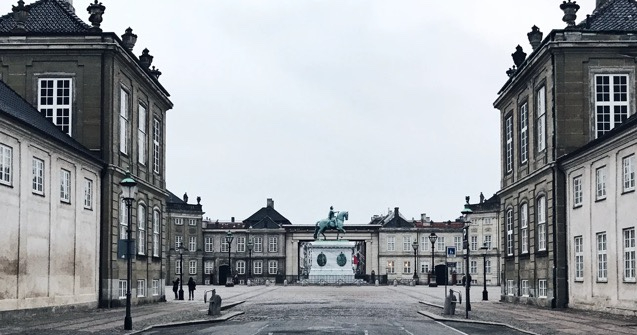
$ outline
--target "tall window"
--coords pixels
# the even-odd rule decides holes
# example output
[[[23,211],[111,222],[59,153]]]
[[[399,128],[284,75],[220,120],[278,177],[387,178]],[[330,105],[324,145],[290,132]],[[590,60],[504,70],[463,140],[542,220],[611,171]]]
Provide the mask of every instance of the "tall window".
[[[470,263],[470,273],[472,274],[476,274],[477,272],[477,261],[473,260],[471,260]]]
[[[529,296],[529,281],[527,280],[522,280],[521,283],[521,295],[524,296]]]
[[[622,162],[623,170],[623,192],[635,190],[635,155],[631,155],[623,158]]]
[[[128,239],[127,233],[128,227],[128,215],[129,217],[128,209],[124,200],[123,198],[120,202],[120,239],[124,240]]]
[[[160,211],[155,209],[153,212],[153,256],[155,257],[159,257],[160,255]]]
[[[635,270],[636,261],[635,256],[635,227],[623,230],[624,262],[624,280],[634,282],[636,281]]]
[[[159,173],[160,171],[161,149],[160,151],[161,129],[161,122],[155,118],[153,122],[153,168],[154,172]]]
[[[597,281],[607,281],[607,247],[606,232],[596,234],[597,246]]]
[[[221,236],[221,252],[228,252],[229,250],[229,245],[225,238],[225,236]]]
[[[211,274],[213,270],[214,266],[214,262],[212,261],[205,261],[204,264],[204,273],[207,274]]]
[[[492,236],[490,235],[485,235],[484,238],[484,245],[490,250],[492,247]]]
[[[93,182],[91,179],[85,178],[84,181],[84,208],[87,209],[92,209],[92,204]]]
[[[246,246],[245,237],[237,237],[237,252],[245,252]]]
[[[428,273],[429,271],[429,263],[427,262],[421,262],[420,265],[420,272],[423,273]]]
[[[236,263],[236,270],[238,274],[245,274],[246,265],[245,261],[241,260],[238,260]]]
[[[403,236],[403,251],[410,251],[412,250],[411,243],[411,236]]]
[[[537,119],[536,123],[537,135],[537,151],[540,152],[546,149],[546,90],[544,85],[537,91],[536,110]]]
[[[436,243],[437,245],[437,251],[441,252],[445,252],[446,251],[445,237],[443,236],[438,236]]]
[[[268,250],[268,252],[274,253],[278,251],[278,237],[274,236],[275,237],[269,237]]]
[[[507,255],[512,256],[514,251],[513,234],[513,211],[514,210],[510,209],[506,211],[506,216],[507,238]]]
[[[491,260],[487,259],[486,261],[485,259],[485,273],[490,274],[491,274]]]
[[[195,260],[190,260],[189,263],[189,274],[191,275],[195,275],[197,272],[197,261]]]
[[[541,298],[546,298],[548,293],[547,288],[547,280],[545,279],[541,279],[539,280],[538,281],[538,296]]]
[[[175,237],[175,249],[177,249],[183,246],[183,236],[178,235],[176,236]]]
[[[272,275],[277,274],[278,268],[278,261],[276,260],[272,260],[268,261],[268,273]]]
[[[521,105],[519,112],[520,120],[520,128],[519,132],[520,140],[520,158],[521,164],[527,163],[528,157],[528,105],[526,102]]]
[[[261,237],[255,237],[253,238],[254,248],[254,252],[263,252],[263,238]]]
[[[625,121],[629,114],[628,105],[628,94],[629,90],[628,83],[628,75],[595,75],[595,99],[596,121],[596,137],[600,137],[618,125]]]
[[[146,113],[146,109],[143,105],[139,104],[138,107],[139,114],[138,117],[139,121],[138,128],[138,161],[141,165],[146,163],[146,149],[147,137],[146,132],[147,122]]]
[[[543,251],[541,250],[546,250],[546,196],[542,196],[537,199],[536,213],[537,211],[537,227],[538,233],[537,231],[538,241],[538,250]]]
[[[254,261],[254,266],[253,273],[259,275],[263,273],[263,261],[259,260],[255,260],[257,261]]]
[[[514,280],[507,280],[507,284],[506,287],[507,291],[507,295],[511,296],[515,295],[515,288],[516,288],[514,284]]]
[[[158,296],[160,292],[159,287],[159,280],[157,279],[153,279],[152,282],[152,295],[154,296]]]
[[[204,243],[205,241],[205,247],[204,251],[207,252],[213,252],[214,249],[213,244],[213,238],[211,237],[205,237]]]
[[[395,273],[395,262],[392,260],[387,262],[387,268],[388,273],[392,273],[391,274]]]
[[[12,149],[11,147],[0,144],[0,184],[11,185],[12,179]]]
[[[458,252],[463,249],[462,246],[462,236],[454,236],[454,244],[456,248],[457,253]]]
[[[195,252],[197,248],[197,237],[195,236],[190,236],[189,239],[189,251],[191,252]]]
[[[529,251],[528,242],[529,244],[528,227],[528,205],[529,204],[525,203],[520,206],[520,235],[521,249],[521,253],[528,253]]]
[[[182,269],[182,265],[181,260],[177,259],[175,262],[175,273],[179,275],[180,274],[181,274]]]
[[[388,236],[387,239],[387,251],[395,251],[395,237],[393,236]]]
[[[578,207],[582,205],[583,198],[582,185],[582,176],[578,176],[573,178],[573,195],[574,207]]]
[[[120,117],[120,152],[127,154],[128,152],[128,146],[129,140],[128,136],[129,104],[129,93],[122,88],[120,90],[120,109],[119,113]]]
[[[119,299],[125,299],[127,294],[127,280],[124,280],[120,279],[119,282]]]
[[[600,200],[606,198],[606,168],[604,165],[603,167],[597,168],[596,171],[596,200]]]
[[[67,170],[63,169],[61,169],[60,174],[60,197],[61,201],[66,203],[70,203],[71,199],[71,172]]]
[[[32,191],[37,194],[44,195],[44,161],[34,157],[32,161]]]
[[[138,207],[138,241],[137,239],[138,244],[137,249],[138,247],[138,254],[142,255],[146,254],[146,208],[142,203]]]
[[[145,279],[138,279],[137,282],[137,297],[145,297],[146,295],[146,284]]]
[[[584,271],[584,259],[583,240],[583,236],[578,236],[574,238],[575,262],[575,281],[583,281]]]
[[[72,120],[71,85],[71,79],[65,78],[59,79],[38,79],[39,86],[38,109],[42,114],[65,133],[71,135]]]
[[[478,236],[476,235],[471,235],[470,238],[470,245],[471,251],[477,251],[478,249]]]
[[[411,273],[411,262],[409,261],[404,261],[403,268],[403,273]]]
[[[513,121],[512,116],[508,116],[505,121],[505,137],[506,147],[505,151],[506,165],[506,172],[508,173],[512,171],[513,167]]]

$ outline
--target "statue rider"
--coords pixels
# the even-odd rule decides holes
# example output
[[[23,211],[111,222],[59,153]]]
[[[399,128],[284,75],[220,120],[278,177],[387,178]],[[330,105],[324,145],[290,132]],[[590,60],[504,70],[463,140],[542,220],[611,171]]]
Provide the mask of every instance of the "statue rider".
[[[330,206],[330,209],[328,217],[329,225],[330,228],[336,228],[336,223],[335,218],[336,220],[336,213],[338,212],[333,210],[333,206]]]

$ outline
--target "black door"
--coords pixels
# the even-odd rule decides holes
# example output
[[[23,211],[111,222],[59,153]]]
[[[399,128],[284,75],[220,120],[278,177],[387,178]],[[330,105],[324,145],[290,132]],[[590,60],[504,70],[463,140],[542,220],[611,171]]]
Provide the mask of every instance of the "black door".
[[[227,278],[230,274],[229,267],[228,265],[221,265],[219,268],[219,280],[218,284],[221,285],[225,285],[226,283]]]
[[[443,264],[435,265],[436,282],[439,285],[445,285],[446,281],[447,273],[447,266]]]

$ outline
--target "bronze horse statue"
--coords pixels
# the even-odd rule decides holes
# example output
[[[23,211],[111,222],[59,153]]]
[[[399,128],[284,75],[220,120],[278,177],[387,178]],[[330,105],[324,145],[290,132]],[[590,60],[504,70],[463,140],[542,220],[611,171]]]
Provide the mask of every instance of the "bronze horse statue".
[[[323,235],[324,241],[326,238],[324,232],[327,230],[333,229],[337,231],[337,241],[339,238],[339,234],[347,232],[343,228],[344,221],[348,219],[348,211],[340,211],[336,216],[335,220],[333,222],[328,219],[318,220],[315,227],[314,237],[315,241],[319,235]]]

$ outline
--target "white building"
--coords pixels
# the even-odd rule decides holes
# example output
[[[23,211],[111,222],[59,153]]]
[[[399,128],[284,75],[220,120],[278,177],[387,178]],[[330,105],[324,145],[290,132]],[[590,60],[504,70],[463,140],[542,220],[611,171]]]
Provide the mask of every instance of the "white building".
[[[0,80],[0,212],[2,232],[0,236],[0,311],[82,304],[97,306],[98,297],[99,259],[100,175],[103,164],[81,145],[60,130]]]
[[[567,217],[569,306],[571,307],[634,315],[637,311],[637,300],[635,260],[635,228],[637,224],[635,209],[637,198],[635,191],[635,173],[637,146],[637,119],[634,115],[623,124],[562,159],[560,163],[566,178],[566,213]]]

